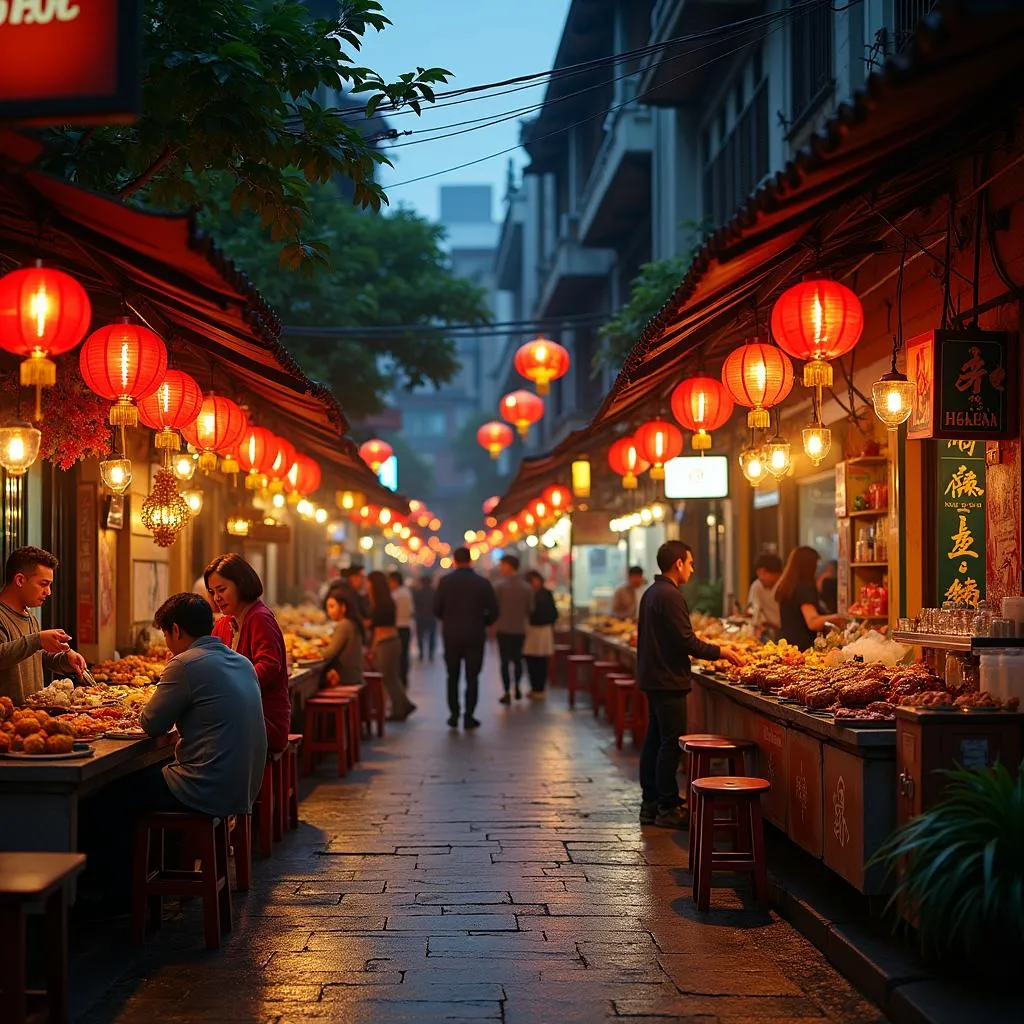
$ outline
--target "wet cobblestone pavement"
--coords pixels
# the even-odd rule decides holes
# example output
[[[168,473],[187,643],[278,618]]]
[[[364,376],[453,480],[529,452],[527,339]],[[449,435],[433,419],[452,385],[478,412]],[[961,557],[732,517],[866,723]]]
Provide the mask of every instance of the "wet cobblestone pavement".
[[[218,952],[203,950],[199,907],[190,903],[138,952],[126,944],[94,957],[93,984],[116,963],[118,971],[90,1007],[75,996],[82,1024],[228,1021],[289,1022],[329,1020],[352,1024],[488,1020],[508,1022],[691,1021],[703,1024],[823,1024],[827,1021],[867,1024],[885,1020],[791,926],[750,902],[748,883],[714,890],[711,914],[698,915],[689,897],[685,834],[639,827],[634,755],[616,753],[608,726],[596,723],[588,708],[567,711],[564,690],[554,690],[547,701],[499,707],[495,660],[488,657],[476,734],[447,730],[441,664],[414,671],[412,693],[420,709],[405,725],[390,726],[385,740],[364,744],[361,768],[344,780],[334,778],[327,763],[304,786],[300,829],[276,845],[273,859],[256,863],[252,892],[234,897],[235,929]],[[88,954],[82,953],[72,968],[80,979],[88,970]]]

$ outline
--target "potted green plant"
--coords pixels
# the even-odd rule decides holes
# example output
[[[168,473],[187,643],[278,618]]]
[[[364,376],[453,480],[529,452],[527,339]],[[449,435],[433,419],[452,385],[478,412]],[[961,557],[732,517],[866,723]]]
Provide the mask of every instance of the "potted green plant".
[[[931,960],[960,962],[994,977],[1002,974],[1024,954],[1024,770],[1013,774],[1000,762],[991,767],[954,768],[943,772],[949,784],[940,802],[898,829],[875,854],[871,863],[886,862],[897,877],[889,907],[898,907],[915,922],[922,953]]]

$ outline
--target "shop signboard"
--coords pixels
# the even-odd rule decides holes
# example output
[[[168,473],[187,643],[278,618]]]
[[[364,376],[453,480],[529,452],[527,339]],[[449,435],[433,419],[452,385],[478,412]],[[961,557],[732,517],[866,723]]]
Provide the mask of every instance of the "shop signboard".
[[[28,124],[126,123],[137,119],[140,107],[140,58],[142,23],[142,0],[0,0],[0,120]]]
[[[681,456],[670,460],[665,465],[665,497],[671,499],[723,498],[728,496],[728,460],[726,456]]]
[[[907,376],[916,385],[913,406],[908,425],[908,439],[1007,440],[1017,438],[1017,338],[1016,334],[972,330],[960,332],[932,331],[907,342]]]
[[[951,600],[955,605],[975,607],[986,597],[986,472],[985,443],[972,440],[945,440],[938,442],[937,529],[937,606]]]

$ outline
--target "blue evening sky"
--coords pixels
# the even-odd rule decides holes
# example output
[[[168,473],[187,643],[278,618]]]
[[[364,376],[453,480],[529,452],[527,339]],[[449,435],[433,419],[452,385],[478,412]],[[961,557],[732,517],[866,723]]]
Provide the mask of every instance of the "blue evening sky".
[[[371,33],[356,61],[377,70],[387,78],[421,66],[441,66],[453,72],[454,78],[444,89],[458,89],[550,69],[571,0],[383,0],[384,11],[394,24],[381,34]],[[441,127],[473,119],[498,117],[516,109],[542,102],[544,85],[434,110],[428,108],[423,117],[403,113],[390,119],[390,127],[423,132],[396,140],[400,143],[427,140],[388,152],[396,167],[382,169],[381,180],[394,207],[403,202],[433,220],[438,216],[441,184],[493,184],[495,219],[501,219],[508,160],[513,157],[518,169],[526,162],[522,149],[472,166],[408,185],[400,183],[518,145],[521,115],[491,126],[462,125],[448,131],[474,130],[449,138],[430,141]]]

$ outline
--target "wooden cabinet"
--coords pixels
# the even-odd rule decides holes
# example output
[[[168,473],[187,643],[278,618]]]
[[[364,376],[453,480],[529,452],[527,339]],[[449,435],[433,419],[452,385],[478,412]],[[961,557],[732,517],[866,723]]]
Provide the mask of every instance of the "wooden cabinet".
[[[897,824],[901,825],[930,807],[940,798],[947,781],[940,772],[957,764],[967,767],[990,765],[1000,761],[1015,770],[1021,761],[1024,715],[999,712],[987,713],[939,712],[900,708],[897,713],[896,786]]]
[[[813,737],[795,730],[789,730],[788,743],[788,809],[789,835],[792,840],[817,858],[822,858],[823,847],[822,743]]]

